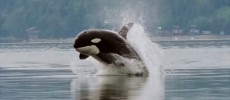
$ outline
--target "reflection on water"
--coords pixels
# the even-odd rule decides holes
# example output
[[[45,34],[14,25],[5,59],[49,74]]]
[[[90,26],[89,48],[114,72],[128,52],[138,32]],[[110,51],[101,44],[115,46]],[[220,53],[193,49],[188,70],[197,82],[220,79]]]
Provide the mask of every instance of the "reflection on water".
[[[135,77],[117,76],[101,76],[97,77],[93,77],[77,78],[73,79],[71,87],[73,94],[73,98],[74,96],[75,100],[129,100],[132,98],[134,98],[140,94],[144,87],[146,83],[146,77]]]
[[[71,87],[72,93],[74,100],[152,100],[154,97],[154,100],[164,100],[164,84],[162,79],[160,78],[148,77],[138,77],[118,76],[100,76],[98,77],[92,77],[76,78],[72,80]]]

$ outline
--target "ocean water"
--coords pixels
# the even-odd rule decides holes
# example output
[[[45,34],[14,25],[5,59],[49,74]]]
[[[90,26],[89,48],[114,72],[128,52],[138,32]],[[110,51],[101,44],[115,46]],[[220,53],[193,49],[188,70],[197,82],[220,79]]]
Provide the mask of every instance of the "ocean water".
[[[73,74],[70,67],[71,63],[76,59],[77,54],[72,47],[72,44],[66,43],[34,43],[0,44],[0,99],[3,100],[230,100],[230,41],[194,41],[192,42],[158,42],[165,56],[162,62],[164,69],[163,74],[159,76],[161,78],[154,80],[148,77],[136,77],[114,76],[95,76],[96,69],[89,66],[87,62],[82,61],[82,65],[77,65],[80,75]]]

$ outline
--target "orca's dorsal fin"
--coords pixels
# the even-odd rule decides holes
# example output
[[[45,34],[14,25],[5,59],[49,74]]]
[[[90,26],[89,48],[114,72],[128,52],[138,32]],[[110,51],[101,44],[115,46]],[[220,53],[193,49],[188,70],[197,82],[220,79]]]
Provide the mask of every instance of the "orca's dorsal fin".
[[[81,59],[85,59],[89,57],[88,55],[80,54],[79,57]]]
[[[121,28],[122,29],[118,32],[120,36],[121,35],[125,40],[127,38],[127,34],[129,30],[133,25],[135,23],[129,23],[127,24]]]

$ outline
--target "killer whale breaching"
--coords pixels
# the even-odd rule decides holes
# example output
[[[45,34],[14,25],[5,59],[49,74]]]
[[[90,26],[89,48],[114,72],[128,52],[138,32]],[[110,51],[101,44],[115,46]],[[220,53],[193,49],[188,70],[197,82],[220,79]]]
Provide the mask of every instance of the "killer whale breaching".
[[[103,66],[102,70],[106,71],[108,75],[121,75],[119,74],[126,75],[137,75],[139,76],[148,75],[148,70],[142,60],[137,51],[131,46],[127,40],[127,33],[131,34],[133,33],[129,33],[129,29],[135,24],[133,23],[129,23],[122,27],[120,31],[116,32],[108,30],[102,29],[91,29],[85,30],[79,33],[76,37],[73,46],[78,53],[79,51],[79,58],[82,60],[86,59],[89,57],[91,57],[95,59],[103,65]],[[132,65],[127,65],[128,62],[132,63]]]

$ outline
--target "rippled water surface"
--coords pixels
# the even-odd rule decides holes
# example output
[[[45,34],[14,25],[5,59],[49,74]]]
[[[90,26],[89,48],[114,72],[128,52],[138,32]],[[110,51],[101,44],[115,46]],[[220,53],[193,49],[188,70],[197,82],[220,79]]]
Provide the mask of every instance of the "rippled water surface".
[[[115,76],[95,76],[95,69],[83,64],[78,66],[79,72],[82,75],[74,75],[70,69],[70,63],[74,61],[74,58],[78,56],[72,47],[72,45],[67,43],[36,43],[0,44],[0,99],[3,100],[230,100],[230,41],[194,41],[192,42],[159,42],[160,45],[164,52],[163,66],[164,68],[163,74],[157,77],[137,77]]]

